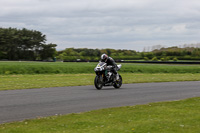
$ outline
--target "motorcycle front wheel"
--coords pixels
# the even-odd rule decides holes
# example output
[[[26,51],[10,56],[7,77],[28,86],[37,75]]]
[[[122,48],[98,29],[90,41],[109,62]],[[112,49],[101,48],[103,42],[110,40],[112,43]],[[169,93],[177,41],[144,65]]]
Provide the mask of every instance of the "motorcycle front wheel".
[[[119,76],[119,80],[116,81],[113,86],[116,88],[120,88],[122,84],[122,78],[120,74]]]
[[[96,89],[101,90],[103,86],[103,77],[101,76],[96,76],[94,82]]]

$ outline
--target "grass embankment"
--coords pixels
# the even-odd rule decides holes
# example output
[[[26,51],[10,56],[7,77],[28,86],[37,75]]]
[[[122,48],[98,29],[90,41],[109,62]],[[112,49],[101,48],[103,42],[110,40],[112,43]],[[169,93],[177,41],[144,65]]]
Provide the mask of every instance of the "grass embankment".
[[[20,89],[39,88],[53,87],[70,86],[89,85],[93,85],[95,75],[94,68],[98,63],[73,63],[51,62],[0,62],[0,90]],[[149,64],[133,64],[123,63],[122,68],[119,72],[123,78],[123,83],[134,83],[155,82],[191,81],[196,81],[200,80],[200,65],[171,65]]]
[[[155,133],[191,133],[196,133],[200,131],[200,123],[199,125],[200,115],[199,111],[200,109],[200,98],[192,98],[187,100],[168,102],[152,103],[145,105],[130,106],[124,107],[105,109],[93,111],[77,114],[71,114],[63,116],[55,116],[43,118],[39,118],[34,120],[27,120],[22,122],[18,122],[0,125],[0,132],[5,133],[39,133],[43,132],[54,133],[126,133],[146,133],[150,132]]]
[[[0,62],[0,74],[3,75],[23,74],[71,74],[90,73],[94,73],[94,67],[98,64],[96,63],[75,63],[49,62],[4,62]],[[200,65],[170,65],[150,64],[135,64],[123,63],[121,68],[120,73],[200,73]]]
[[[0,90],[8,90],[21,89],[42,88],[54,87],[71,86],[92,85],[94,84],[94,80],[95,74],[39,74],[35,75],[0,75]],[[196,74],[188,73],[184,74],[180,73],[178,74],[164,73],[151,74],[145,73],[135,73],[137,74],[131,73],[121,73],[121,74],[123,78],[123,83],[133,83],[162,82],[166,82],[187,81],[199,81],[200,79],[200,73]]]
[[[94,63],[72,63],[52,62],[0,62],[0,74],[6,75],[21,74],[64,74],[62,73],[69,74],[85,73],[89,73],[93,72],[95,65]]]

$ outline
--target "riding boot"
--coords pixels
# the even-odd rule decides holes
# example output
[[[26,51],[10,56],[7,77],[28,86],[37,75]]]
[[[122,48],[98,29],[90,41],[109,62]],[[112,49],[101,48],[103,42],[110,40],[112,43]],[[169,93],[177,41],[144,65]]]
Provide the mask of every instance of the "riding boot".
[[[117,72],[116,77],[117,82],[119,79],[119,74]]]

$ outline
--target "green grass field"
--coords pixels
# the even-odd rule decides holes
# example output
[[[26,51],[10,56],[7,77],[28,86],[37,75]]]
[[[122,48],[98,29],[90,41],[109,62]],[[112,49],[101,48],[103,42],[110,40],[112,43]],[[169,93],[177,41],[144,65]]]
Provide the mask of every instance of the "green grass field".
[[[39,118],[32,120],[26,120],[21,122],[17,122],[5,124],[0,125],[0,132],[3,133],[198,133],[200,130],[200,112],[199,114],[200,106],[200,98],[192,98],[187,100],[168,102],[151,103],[144,105],[130,106],[124,107],[105,109],[76,114],[72,114],[61,116],[55,116],[43,118]]]
[[[150,132],[157,133],[184,133],[182,132],[191,133],[196,133],[200,131],[200,116],[199,112],[200,104],[200,98],[192,98],[186,100],[169,102],[153,103],[145,105],[141,105],[106,109],[99,110],[76,114],[72,114],[61,116],[55,116],[43,118],[39,118],[32,120],[27,120],[20,122],[9,123],[0,125],[0,133],[78,133],[133,133],[146,133]],[[41,62],[0,62],[0,90],[24,89],[54,87],[66,86],[89,85],[93,85],[95,75],[94,68],[98,63],[69,63],[53,62],[49,63]],[[122,68],[119,72],[123,78],[123,83],[133,83],[156,82],[165,82],[188,81],[200,81],[200,65],[171,65],[149,64],[123,64]]]
[[[92,74],[38,74],[30,75],[26,74],[22,75],[0,75],[0,90],[8,90],[21,89],[42,88],[54,87],[71,86],[73,86],[94,85],[94,81],[95,75],[94,73]],[[135,83],[156,82],[166,82],[187,81],[200,81],[200,73],[195,74],[189,73],[179,73],[175,74],[169,73],[156,73],[152,74],[146,73],[119,73],[122,75],[123,81],[124,84],[131,83]]]
[[[74,63],[52,62],[0,62],[0,74],[6,75],[21,74],[53,74],[64,73],[68,74],[81,73],[92,73],[94,69],[95,65],[94,63]]]
[[[22,89],[39,88],[56,87],[67,86],[94,85],[94,76],[95,78],[94,68],[98,63],[79,63],[73,62],[75,63],[51,62],[0,62],[0,90]],[[186,81],[196,81],[200,80],[200,65],[171,65],[149,64],[132,64],[124,63],[119,73],[123,76],[123,83],[133,83],[156,82],[165,82]]]
[[[93,85],[95,75],[94,71],[94,67],[98,64],[96,63],[80,63],[72,62],[68,63],[58,62],[0,62],[0,90],[22,89],[39,88],[55,87],[68,86],[92,85]],[[133,83],[156,82],[165,82],[186,81],[196,81],[200,80],[200,65],[172,65],[150,64],[135,64],[123,63],[120,71],[119,72],[123,78],[123,83]]]
[[[79,63],[73,62],[75,63],[69,62],[71,63],[63,62],[15,62],[0,62],[0,75],[4,75],[23,74],[71,74],[90,73],[94,73],[94,67],[98,64],[96,63]],[[126,63],[122,63],[122,68],[119,72],[126,73],[200,73],[200,65],[174,65],[148,64],[144,64]]]

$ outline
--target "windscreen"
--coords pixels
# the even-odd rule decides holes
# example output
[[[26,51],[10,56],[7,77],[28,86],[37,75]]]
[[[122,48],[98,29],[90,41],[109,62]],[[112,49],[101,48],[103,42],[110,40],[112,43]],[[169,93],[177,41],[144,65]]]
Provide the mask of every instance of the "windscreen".
[[[107,64],[105,62],[101,62],[97,65],[102,66]]]

